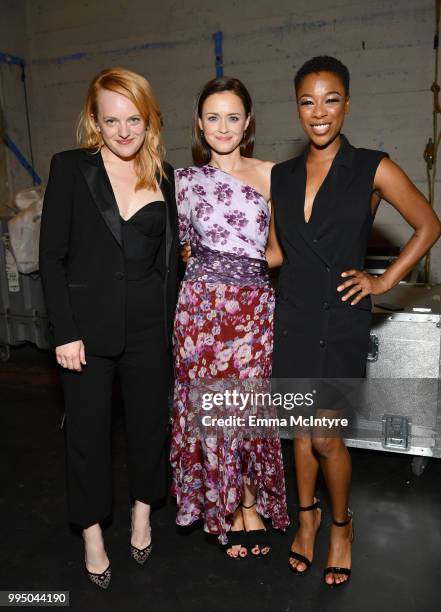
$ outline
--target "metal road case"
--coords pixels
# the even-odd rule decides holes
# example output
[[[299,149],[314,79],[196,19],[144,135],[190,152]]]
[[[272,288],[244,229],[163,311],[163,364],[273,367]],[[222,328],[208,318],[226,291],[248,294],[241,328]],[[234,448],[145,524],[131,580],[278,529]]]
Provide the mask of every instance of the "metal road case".
[[[405,284],[399,285],[385,295],[374,297],[373,317],[367,366],[366,379],[333,379],[318,381],[311,379],[307,381],[306,389],[315,391],[316,385],[337,389],[346,411],[342,417],[349,416],[349,426],[345,433],[346,445],[351,447],[407,454],[412,457],[412,470],[417,476],[422,473],[430,457],[441,457],[441,383],[440,379],[441,353],[441,285]],[[281,438],[292,438],[296,433],[293,427],[287,429],[284,425],[279,428]],[[287,391],[301,390],[301,379],[287,380]],[[277,390],[283,389],[284,379],[278,383]],[[283,417],[287,414],[282,410],[278,415]]]
[[[0,360],[8,360],[10,353],[10,346],[16,346],[26,342],[32,342],[40,348],[48,348],[47,333],[48,324],[42,287],[40,278],[37,273],[27,275],[19,273],[9,244],[8,223],[8,217],[0,217]]]
[[[364,269],[371,274],[378,275],[384,273],[390,265],[396,261],[402,251],[402,247],[386,245],[378,246],[371,245],[368,248],[364,264]],[[402,282],[415,284],[423,280],[423,265],[420,261],[406,276]]]
[[[351,437],[346,439],[347,446],[403,453],[413,456],[412,469],[415,474],[421,474],[430,457],[441,457],[441,385],[440,381],[441,351],[441,285],[432,286],[412,284],[400,284],[388,293],[374,298],[373,321],[367,367],[367,391],[355,434],[351,431]]]

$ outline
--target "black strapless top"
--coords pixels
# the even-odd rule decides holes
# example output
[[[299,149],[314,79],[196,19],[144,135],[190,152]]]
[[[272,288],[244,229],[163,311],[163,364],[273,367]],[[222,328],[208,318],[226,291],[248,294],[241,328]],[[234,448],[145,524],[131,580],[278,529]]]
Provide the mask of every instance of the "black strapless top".
[[[144,206],[128,219],[124,220],[120,215],[125,258],[127,279],[130,280],[139,280],[148,277],[155,268],[156,260],[165,232],[166,218],[165,201],[154,201]]]

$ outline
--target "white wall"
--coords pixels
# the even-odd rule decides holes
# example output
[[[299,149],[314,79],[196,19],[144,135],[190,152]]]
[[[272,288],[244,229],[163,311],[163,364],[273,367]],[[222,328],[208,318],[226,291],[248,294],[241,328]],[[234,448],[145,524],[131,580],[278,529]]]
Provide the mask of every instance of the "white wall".
[[[87,84],[96,72],[107,66],[122,65],[142,73],[151,81],[161,105],[165,121],[164,135],[170,161],[177,166],[190,163],[189,139],[192,102],[199,87],[215,74],[213,32],[222,30],[224,38],[224,73],[241,78],[249,88],[256,105],[258,129],[256,155],[278,161],[298,153],[304,137],[297,123],[293,95],[292,79],[297,67],[314,54],[334,54],[349,66],[352,77],[352,110],[344,130],[354,145],[385,149],[404,169],[423,192],[427,192],[423,150],[431,132],[432,99],[430,89],[433,79],[434,57],[432,47],[435,22],[435,0],[323,0],[230,0],[202,2],[198,0],[164,0],[160,3],[143,0],[110,0],[92,3],[88,0],[28,0],[27,5],[27,36],[32,88],[32,125],[37,169],[46,178],[51,155],[56,151],[74,146],[74,125],[83,101]],[[390,206],[383,204],[376,220],[376,228],[388,241],[403,243],[412,232]],[[432,270],[441,282],[441,245],[434,249]]]

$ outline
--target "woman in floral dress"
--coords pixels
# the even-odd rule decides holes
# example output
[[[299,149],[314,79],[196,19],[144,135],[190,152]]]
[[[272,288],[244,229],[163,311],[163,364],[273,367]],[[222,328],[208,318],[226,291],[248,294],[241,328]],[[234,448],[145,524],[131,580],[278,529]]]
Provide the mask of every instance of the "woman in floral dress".
[[[191,254],[179,295],[174,331],[175,387],[171,459],[173,478],[172,490],[177,499],[177,525],[185,526],[202,519],[205,532],[217,535],[221,544],[228,544],[227,553],[233,557],[245,557],[250,546],[252,555],[266,555],[270,548],[261,517],[270,518],[275,528],[286,529],[288,522],[282,455],[279,436],[249,428],[244,433],[237,427],[202,431],[197,425],[201,410],[201,394],[191,395],[204,384],[224,384],[224,391],[247,381],[263,381],[271,378],[274,296],[269,280],[265,253],[270,225],[269,198],[271,163],[251,158],[254,141],[254,112],[248,91],[238,79],[223,77],[208,82],[195,102],[193,144],[194,166],[177,170],[175,175],[181,244],[190,243]]]

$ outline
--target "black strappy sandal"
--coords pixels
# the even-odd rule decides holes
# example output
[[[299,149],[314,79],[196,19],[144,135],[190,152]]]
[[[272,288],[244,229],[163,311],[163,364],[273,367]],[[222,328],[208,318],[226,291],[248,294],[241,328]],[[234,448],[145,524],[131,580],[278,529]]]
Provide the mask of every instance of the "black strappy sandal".
[[[244,559],[248,556],[248,550],[245,545],[246,537],[246,533],[244,529],[239,530],[231,531],[228,532],[228,543],[223,546],[223,547],[226,552],[228,557],[234,559]],[[240,552],[235,556],[228,554],[227,550],[234,546],[239,546],[247,550],[247,553],[243,555],[240,554]]]
[[[307,559],[304,555],[291,550],[289,556],[288,560],[289,566],[293,573],[297,575],[301,575],[306,573],[310,568],[312,564],[312,560]],[[299,512],[311,511],[317,509],[323,510],[320,505],[320,499],[316,497],[316,501],[312,505],[298,508]],[[299,570],[290,563],[289,559],[294,559],[300,562],[305,564],[306,568],[303,570]],[[316,537],[321,525],[321,521],[315,533]]]
[[[351,569],[342,567],[334,566],[325,568],[323,576],[325,584],[329,587],[338,587],[347,584],[350,580],[351,573]],[[341,574],[347,576],[347,579],[341,582],[335,582],[335,577],[333,583],[326,582],[326,576],[331,573],[334,574]],[[336,526],[343,527],[349,524],[353,519],[353,514],[349,508],[347,512],[349,518],[342,522],[336,521],[332,518],[332,523]],[[354,528],[352,522],[352,529],[350,541],[353,542],[354,538]]]
[[[261,529],[245,531],[245,540],[248,544],[249,551],[252,557],[261,558],[261,557],[265,558],[270,554],[271,548],[271,542],[267,529],[263,528]],[[250,506],[246,506],[243,504],[241,504],[242,508],[249,509],[253,508],[257,503],[255,500]],[[259,552],[257,554],[252,552],[255,547],[259,548]],[[266,548],[270,549],[266,553],[261,551]]]

